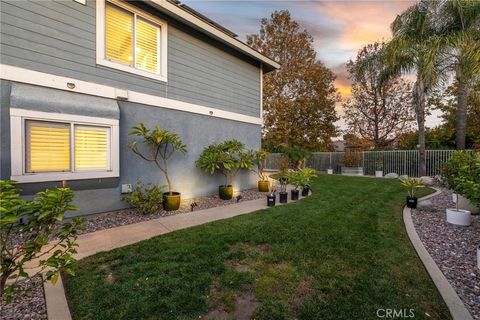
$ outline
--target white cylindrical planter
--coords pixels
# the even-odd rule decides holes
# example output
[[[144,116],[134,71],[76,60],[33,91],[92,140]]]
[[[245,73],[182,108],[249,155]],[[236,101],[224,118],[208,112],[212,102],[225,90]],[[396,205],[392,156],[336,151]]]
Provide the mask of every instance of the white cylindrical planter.
[[[461,209],[457,210],[454,208],[447,208],[446,211],[446,218],[449,223],[462,226],[469,226],[471,223],[471,215],[470,211],[464,210]]]
[[[480,246],[478,246],[477,249],[477,266],[480,270]]]
[[[376,170],[375,173],[375,177],[381,177],[379,178],[383,177],[383,171],[381,170]]]
[[[333,174],[333,169],[327,169],[327,174]]]
[[[480,208],[476,206],[469,200],[463,196],[461,195],[457,195],[458,199],[458,207],[461,209],[469,211],[473,214],[477,214],[480,213]]]

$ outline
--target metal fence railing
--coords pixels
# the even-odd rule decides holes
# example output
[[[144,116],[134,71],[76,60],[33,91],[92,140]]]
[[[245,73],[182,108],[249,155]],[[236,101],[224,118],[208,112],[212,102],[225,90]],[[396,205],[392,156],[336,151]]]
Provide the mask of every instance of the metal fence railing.
[[[365,175],[375,175],[375,170],[382,170],[384,174],[390,173],[394,173],[416,177],[418,176],[418,150],[394,150],[392,151],[367,151],[361,152],[362,155],[363,169]],[[321,172],[325,172],[330,168],[335,173],[341,173],[342,161],[345,152],[314,152],[311,157],[307,160],[306,166],[313,168]],[[439,174],[442,163],[449,159],[451,155],[456,150],[426,150],[426,175],[431,176]],[[279,153],[271,153],[266,161],[266,169],[279,169],[283,154]]]

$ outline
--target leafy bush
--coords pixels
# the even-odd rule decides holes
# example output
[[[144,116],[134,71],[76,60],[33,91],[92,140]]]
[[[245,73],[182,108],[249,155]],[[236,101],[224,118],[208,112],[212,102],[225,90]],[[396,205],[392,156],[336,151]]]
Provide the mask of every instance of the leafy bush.
[[[363,163],[362,154],[361,152],[353,151],[346,151],[344,154],[341,162],[344,167],[362,167]]]
[[[311,152],[303,148],[299,147],[288,147],[283,150],[283,153],[288,160],[291,168],[294,169],[299,169],[305,166],[305,162],[311,157]]]
[[[160,186],[150,183],[146,185],[138,180],[137,183],[131,192],[124,196],[122,200],[129,204],[131,206],[137,209],[140,213],[145,215],[152,214],[159,210],[163,201],[163,194],[166,186]]]
[[[288,173],[288,179],[289,183],[295,186],[295,191],[296,189],[297,191],[300,186],[303,188],[310,185],[313,178],[317,177],[317,174],[315,170],[307,167],[308,168],[303,168],[298,170],[292,171]]]
[[[76,252],[77,243],[75,242],[79,231],[83,229],[84,219],[76,217],[70,222],[63,222],[65,213],[69,211],[77,210],[78,208],[70,204],[74,197],[73,191],[68,188],[60,188],[37,193],[37,197],[27,202],[19,197],[20,190],[15,186],[13,181],[0,180],[0,249],[1,259],[0,294],[3,299],[10,303],[13,295],[20,288],[15,284],[22,279],[32,277],[47,269],[45,279],[55,284],[61,271],[74,275],[72,265],[75,261],[73,256]],[[39,270],[32,274],[27,274],[25,266],[29,262],[29,269]],[[47,249],[43,248],[53,239],[56,240]],[[24,236],[19,239],[16,234],[21,232]],[[25,224],[20,224],[22,217]]]
[[[444,186],[467,198],[473,203],[480,204],[480,152],[475,153],[464,151],[458,151],[453,153],[450,159],[444,163],[441,168],[441,176],[440,183]],[[458,206],[458,199],[457,201],[457,208]]]
[[[234,140],[228,140],[221,143],[211,145],[205,148],[196,162],[197,167],[207,173],[212,174],[219,172],[225,177],[225,186],[231,185],[232,181],[240,169],[251,170],[253,163],[252,154],[246,150],[244,144],[237,140],[233,139]]]

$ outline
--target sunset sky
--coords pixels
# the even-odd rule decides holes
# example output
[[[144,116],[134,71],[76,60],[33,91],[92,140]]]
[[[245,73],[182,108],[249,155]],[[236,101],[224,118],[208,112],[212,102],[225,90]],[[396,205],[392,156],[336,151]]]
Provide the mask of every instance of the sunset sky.
[[[415,2],[414,0],[364,1],[359,0],[353,1],[259,1],[217,0],[188,0],[183,2],[239,35],[239,39],[245,40],[247,34],[257,33],[260,25],[260,18],[269,17],[272,12],[276,10],[289,9],[293,19],[297,21],[312,34],[318,58],[337,75],[336,86],[344,98],[350,95],[350,84],[344,64],[350,59],[355,57],[357,52],[363,45],[376,41],[388,40],[390,36],[390,25],[396,16]],[[427,125],[434,125],[439,123],[435,114],[427,119]],[[340,104],[336,109],[342,114]]]

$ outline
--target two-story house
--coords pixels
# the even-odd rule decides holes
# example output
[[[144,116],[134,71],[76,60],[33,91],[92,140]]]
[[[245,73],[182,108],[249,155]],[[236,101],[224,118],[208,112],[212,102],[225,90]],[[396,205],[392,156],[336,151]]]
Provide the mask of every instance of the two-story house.
[[[145,182],[164,184],[163,176],[154,166],[141,160],[126,147],[131,127],[141,122],[150,127],[159,124],[162,128],[178,133],[188,149],[187,155],[175,154],[169,168],[175,187],[185,198],[215,193],[220,182],[219,177],[209,176],[196,169],[194,163],[205,146],[228,139],[235,138],[245,143],[248,148],[259,149],[261,140],[262,106],[262,75],[280,67],[277,63],[259,53],[237,39],[236,35],[177,1],[157,0],[131,1],[113,0],[7,1],[1,0],[0,59],[1,82],[0,113],[0,178],[16,180],[27,197],[48,187],[60,186],[63,180],[76,192],[75,204],[81,208],[78,214],[102,212],[125,207],[121,200],[122,185],[135,183],[138,178]],[[238,180],[237,190],[253,186],[254,177],[246,172]]]

